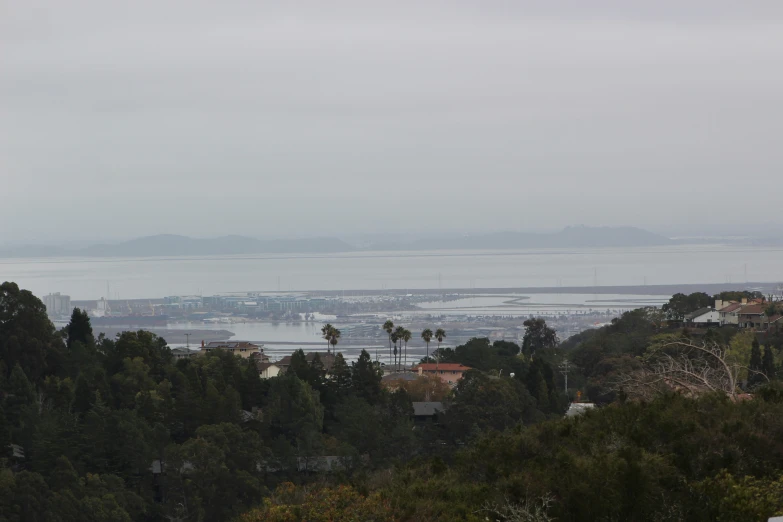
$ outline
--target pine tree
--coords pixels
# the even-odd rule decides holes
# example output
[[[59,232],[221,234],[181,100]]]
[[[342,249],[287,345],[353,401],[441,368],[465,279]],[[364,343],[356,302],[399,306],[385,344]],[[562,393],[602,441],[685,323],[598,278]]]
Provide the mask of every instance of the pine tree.
[[[363,349],[357,362],[353,364],[351,374],[352,385],[359,396],[371,403],[374,403],[380,395],[381,390],[380,385],[382,376],[380,370],[372,362],[369,353]]]
[[[73,412],[81,414],[86,414],[92,407],[95,402],[95,397],[85,377],[83,376],[79,376],[76,381],[73,404],[72,404]]]
[[[89,317],[86,311],[74,308],[70,321],[65,329],[67,334],[67,346],[70,350],[74,342],[80,342],[86,345],[94,344],[94,336]]]
[[[323,389],[326,379],[326,369],[318,353],[317,352],[309,365],[308,379],[307,382],[315,389],[320,391]]]
[[[347,392],[351,388],[352,382],[351,370],[345,360],[341,353],[337,353],[332,367],[331,380],[335,383],[337,390],[341,393]]]
[[[21,421],[22,411],[25,407],[33,404],[35,399],[35,389],[28,379],[18,362],[14,367],[9,378],[8,387],[9,392],[5,400],[5,405],[6,413],[11,424],[16,425]]]
[[[771,347],[768,345],[765,346],[761,369],[766,376],[770,379],[774,379],[776,376],[776,371],[773,352]]]
[[[287,371],[289,374],[296,375],[301,380],[305,382],[310,382],[310,367],[307,361],[306,356],[303,350],[299,349],[292,354],[290,366]]]

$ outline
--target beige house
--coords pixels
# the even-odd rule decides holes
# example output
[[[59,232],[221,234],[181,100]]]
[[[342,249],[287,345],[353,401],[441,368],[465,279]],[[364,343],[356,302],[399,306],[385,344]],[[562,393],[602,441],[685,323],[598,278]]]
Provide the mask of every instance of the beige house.
[[[421,375],[435,375],[448,384],[454,384],[462,378],[463,374],[472,368],[456,363],[422,363],[413,367],[413,371]]]
[[[269,362],[263,363],[258,361],[257,366],[259,373],[260,378],[265,379],[276,377],[280,374],[281,369],[276,364]]]
[[[308,364],[312,364],[317,354],[326,372],[326,376],[329,377],[336,357],[333,353],[313,352],[307,352],[305,355]],[[285,373],[288,369],[290,367],[292,356],[289,355],[284,357],[275,363],[280,369],[280,373]]]
[[[262,350],[262,347],[246,341],[222,341],[212,342],[205,344],[202,340],[201,354],[205,354],[215,350],[221,350],[228,351],[243,358],[248,358]]]
[[[732,325],[737,326],[739,323],[739,310],[744,306],[740,303],[730,302],[716,301],[716,308],[720,316],[720,321],[721,325]]]

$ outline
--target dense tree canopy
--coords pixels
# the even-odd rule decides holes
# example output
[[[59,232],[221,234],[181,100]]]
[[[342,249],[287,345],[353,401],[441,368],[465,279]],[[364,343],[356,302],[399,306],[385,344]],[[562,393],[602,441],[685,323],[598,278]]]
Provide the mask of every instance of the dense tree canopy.
[[[732,329],[687,331],[666,323],[658,309],[628,311],[608,325],[559,342],[555,333],[542,319],[526,321],[523,345],[477,338],[455,348],[435,350],[438,359],[472,367],[452,390],[436,377],[382,384],[382,370],[364,350],[351,365],[338,352],[328,373],[319,356],[310,361],[298,350],[287,373],[262,381],[254,361],[220,351],[176,361],[164,340],[147,331],[125,332],[112,339],[95,339],[85,312],[75,310],[68,326],[58,333],[46,317],[44,306],[31,294],[7,282],[0,289],[0,521],[24,521],[311,520],[441,521],[464,520],[588,521],[593,520],[759,520],[781,511],[783,504],[783,390],[779,378],[783,338],[775,330],[759,334]],[[647,370],[671,343],[678,346],[718,346],[725,361],[744,369],[731,393],[675,393],[673,385],[641,402],[616,386],[621,377]],[[580,390],[601,407],[580,417],[562,419],[570,400]],[[412,399],[442,401],[446,408],[427,419],[414,416]],[[686,363],[697,364],[699,351],[686,352]]]

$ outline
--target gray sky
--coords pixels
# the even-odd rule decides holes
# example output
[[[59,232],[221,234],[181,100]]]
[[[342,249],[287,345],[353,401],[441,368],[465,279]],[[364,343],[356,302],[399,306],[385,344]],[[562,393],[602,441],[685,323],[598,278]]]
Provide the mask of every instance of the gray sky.
[[[644,8],[626,0],[311,2],[168,0],[0,0],[0,241],[127,237],[165,232],[203,236],[237,233],[258,236],[349,234],[365,232],[531,230],[575,224],[659,226],[765,221],[765,209],[779,208],[783,154],[783,1],[657,0]]]

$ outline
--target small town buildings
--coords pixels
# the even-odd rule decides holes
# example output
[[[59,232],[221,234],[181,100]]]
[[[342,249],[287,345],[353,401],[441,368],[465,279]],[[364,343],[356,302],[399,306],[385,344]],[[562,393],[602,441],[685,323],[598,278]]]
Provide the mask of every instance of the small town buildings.
[[[185,359],[199,354],[200,352],[196,350],[192,350],[187,348],[173,348],[171,351],[172,355],[175,360],[181,359]]]
[[[251,355],[251,359],[255,361],[260,378],[265,379],[276,377],[282,372],[279,366],[270,360],[269,356],[264,353],[263,349],[260,349],[259,351]]]
[[[565,414],[565,417],[574,417],[585,413],[589,410],[595,408],[595,403],[590,403],[572,402],[569,407]]]
[[[60,294],[59,292],[43,296],[42,301],[46,308],[46,312],[49,318],[54,319],[65,319],[71,316],[73,309],[71,302],[70,296]]]
[[[333,353],[315,352],[308,352],[304,355],[309,365],[315,360],[317,354],[321,363],[325,368],[327,376],[330,375],[335,360],[335,356]],[[292,357],[291,355],[284,357],[274,364],[279,368],[279,373],[282,374],[286,372],[290,366]]]
[[[209,353],[214,350],[221,350],[228,351],[234,355],[238,355],[243,358],[248,358],[259,351],[262,347],[246,341],[220,341],[212,342],[205,344],[202,340],[201,354]]]
[[[739,311],[743,306],[741,303],[725,302],[718,300],[716,303],[716,308],[719,313],[721,325],[738,326],[739,322]]]
[[[421,375],[436,375],[448,384],[454,384],[462,378],[463,374],[472,368],[456,363],[422,363],[413,367],[413,371]]]
[[[766,326],[766,318],[765,313],[766,305],[759,303],[743,305],[738,311],[738,323],[741,328],[752,328],[759,329]]]
[[[420,425],[437,422],[437,415],[447,410],[442,402],[412,402],[414,423]]]
[[[684,321],[689,324],[697,325],[701,326],[720,325],[720,314],[718,310],[710,307],[705,307],[685,316]]]
[[[257,365],[258,372],[261,379],[267,379],[271,378],[276,377],[281,374],[281,368],[274,363],[269,362],[263,363],[259,362]]]

